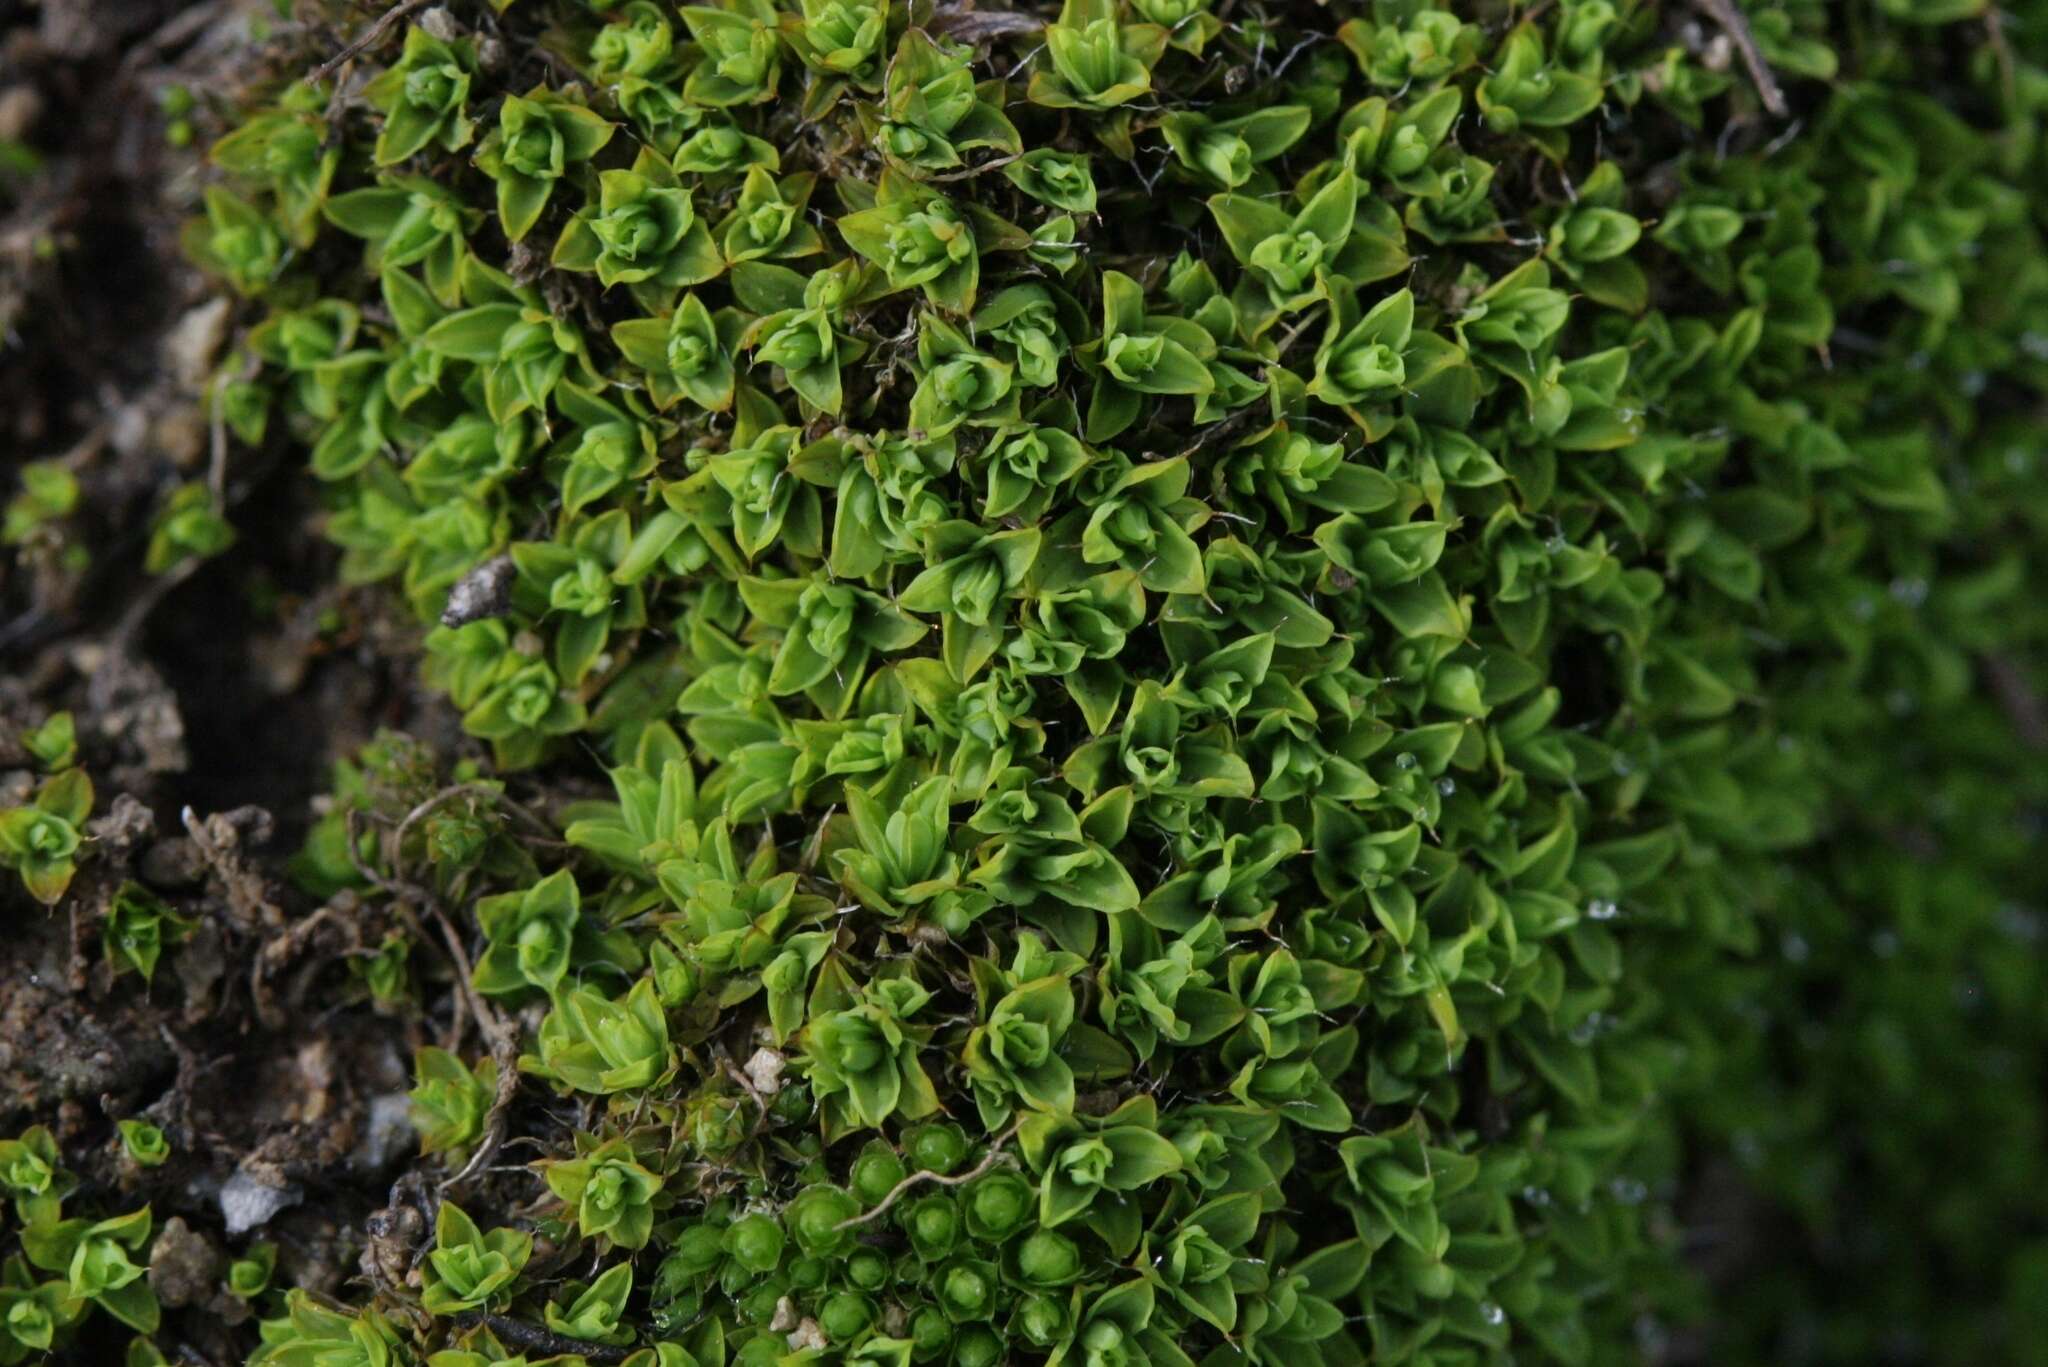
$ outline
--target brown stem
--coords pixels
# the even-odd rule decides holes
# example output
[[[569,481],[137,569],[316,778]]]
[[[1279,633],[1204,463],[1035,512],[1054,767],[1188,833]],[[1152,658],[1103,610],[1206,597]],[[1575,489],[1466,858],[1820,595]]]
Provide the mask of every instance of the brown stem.
[[[306,78],[307,84],[318,84],[365,50],[379,42],[392,27],[409,14],[423,7],[427,0],[398,0],[359,36],[326,62],[313,70]]]
[[[1789,113],[1789,107],[1775,77],[1764,58],[1745,17],[1733,0],[1694,0],[1695,5],[1715,21],[1728,35],[1739,51],[1746,69],[1764,107],[1772,116],[1783,117]]]
[[[491,784],[473,782],[453,785],[420,802],[401,820],[392,837],[393,859],[397,858],[411,829],[427,815],[455,798],[467,795],[490,799],[544,837],[552,837],[555,832],[542,821]]]
[[[503,1141],[510,1105],[518,1090],[518,1034],[503,1017],[473,986],[470,961],[453,926],[438,901],[429,901],[426,906],[441,930],[456,969],[458,988],[467,999],[470,1009],[488,1039],[497,1068],[496,1091],[486,1121],[484,1137],[464,1167],[439,1185],[442,1193],[460,1185],[487,1165]]]
[[[430,890],[407,881],[387,878],[366,866],[356,849],[355,809],[349,809],[344,818],[349,858],[361,875],[396,898],[402,908],[409,902],[425,907],[439,929],[454,972],[457,990],[487,1041],[498,1069],[496,1090],[479,1147],[462,1169],[441,1183],[440,1190],[444,1192],[466,1181],[489,1162],[503,1141],[509,1108],[518,1088],[518,1035],[501,1014],[473,987],[471,959],[439,899]],[[438,799],[430,799],[407,818],[408,822]]]
[[[2017,99],[2016,73],[2013,55],[2005,32],[2004,17],[1995,4],[1986,9],[1984,20],[1987,38],[2000,72],[2002,92],[2008,106],[2012,106]]]
[[[458,1316],[459,1322],[485,1326],[501,1341],[518,1349],[544,1354],[550,1357],[573,1355],[592,1362],[615,1363],[624,1361],[632,1350],[564,1336],[510,1317],[486,1313]]]
[[[980,1177],[992,1168],[1003,1155],[1004,1146],[1018,1132],[1018,1123],[1013,1125],[993,1141],[988,1152],[974,1169],[956,1176],[945,1176],[925,1169],[908,1175],[893,1188],[876,1207],[865,1213],[842,1222],[834,1227],[836,1231],[848,1229],[875,1219],[891,1208],[907,1190],[924,1182],[948,1187],[961,1185]]]
[[[1993,655],[1985,657],[1983,663],[1994,693],[2018,737],[2029,749],[2048,749],[2048,710],[2034,691],[2021,667],[2009,657]]]

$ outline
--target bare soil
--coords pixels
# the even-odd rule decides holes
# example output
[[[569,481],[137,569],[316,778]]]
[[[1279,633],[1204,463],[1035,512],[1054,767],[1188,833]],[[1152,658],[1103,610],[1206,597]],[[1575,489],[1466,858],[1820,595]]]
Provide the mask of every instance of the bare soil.
[[[95,783],[94,856],[54,912],[32,902],[10,875],[0,887],[0,1136],[47,1123],[84,1184],[68,1206],[111,1214],[149,1203],[159,1231],[149,1276],[167,1310],[159,1343],[175,1362],[239,1363],[256,1341],[250,1309],[225,1290],[227,1262],[259,1238],[279,1246],[278,1282],[343,1293],[370,1254],[402,1270],[424,1228],[406,1201],[416,1144],[403,1123],[412,1049],[442,1035],[429,1021],[449,994],[432,983],[418,1015],[381,1013],[347,968],[384,931],[348,893],[321,904],[290,887],[282,871],[312,822],[334,765],[385,724],[450,737],[452,720],[414,692],[410,636],[369,597],[334,588],[332,554],[315,530],[315,493],[279,450],[226,453],[201,400],[206,377],[231,347],[239,319],[180,255],[178,227],[196,211],[204,150],[258,72],[303,72],[340,46],[336,25],[281,22],[269,0],[0,0],[0,182],[0,503],[14,496],[21,463],[62,460],[81,485],[80,507],[58,533],[0,549],[0,805],[15,802],[36,781],[19,737],[60,708],[74,713],[83,764]],[[169,489],[200,478],[220,481],[241,539],[233,551],[184,575],[149,577],[141,567],[151,516]],[[107,903],[127,879],[152,888],[196,928],[149,982],[110,970],[98,939]],[[160,1125],[174,1148],[166,1165],[145,1170],[124,1155],[114,1122],[141,1115]],[[66,1356],[77,1363],[119,1361],[126,1332],[100,1322]],[[174,140],[165,101],[175,87],[192,93],[191,138]]]

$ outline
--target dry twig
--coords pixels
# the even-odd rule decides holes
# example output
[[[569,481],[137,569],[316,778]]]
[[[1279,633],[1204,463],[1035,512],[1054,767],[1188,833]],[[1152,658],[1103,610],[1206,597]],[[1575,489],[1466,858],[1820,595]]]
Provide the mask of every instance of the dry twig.
[[[1696,6],[1710,17],[1725,31],[1740,53],[1745,67],[1765,109],[1776,118],[1789,114],[1789,107],[1773,73],[1764,58],[1745,17],[1733,0],[1693,0]]]
[[[307,75],[306,84],[316,85],[363,52],[378,43],[399,21],[426,4],[428,0],[398,0],[369,26],[363,33],[343,47],[341,51]]]
[[[443,1193],[459,1185],[488,1165],[503,1141],[510,1105],[518,1089],[518,1034],[503,1017],[473,986],[470,959],[444,909],[437,900],[428,902],[427,907],[442,932],[457,973],[458,990],[467,998],[469,1007],[489,1041],[497,1068],[496,1091],[487,1116],[483,1138],[464,1167],[439,1185]]]
[[[474,1313],[458,1317],[458,1322],[486,1327],[502,1342],[524,1351],[546,1355],[551,1358],[569,1355],[595,1363],[615,1363],[624,1361],[632,1350],[556,1334],[550,1330],[508,1317],[489,1313]]]
[[[964,1174],[948,1176],[925,1170],[909,1174],[892,1189],[877,1206],[861,1215],[850,1218],[834,1227],[835,1231],[845,1230],[876,1219],[893,1206],[907,1190],[922,1183],[930,1183],[947,1187],[962,1185],[984,1175],[1004,1156],[1005,1146],[1018,1130],[1018,1124],[1013,1124],[992,1142],[988,1152],[977,1166]]]
[[[2048,710],[2033,690],[2023,670],[2014,660],[2002,655],[1990,655],[1982,661],[1994,694],[2020,740],[2029,748],[2036,750],[2048,749]]]

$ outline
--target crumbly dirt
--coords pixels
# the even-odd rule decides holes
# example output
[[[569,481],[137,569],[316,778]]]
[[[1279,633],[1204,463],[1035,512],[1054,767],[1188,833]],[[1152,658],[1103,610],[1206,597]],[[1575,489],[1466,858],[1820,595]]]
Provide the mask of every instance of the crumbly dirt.
[[[226,1265],[258,1239],[278,1245],[278,1282],[345,1294],[378,1230],[400,1241],[424,1232],[406,1194],[416,1145],[402,1118],[412,1049],[445,1038],[446,984],[413,1016],[378,1009],[347,967],[387,929],[346,892],[321,905],[284,879],[335,764],[386,725],[447,737],[453,722],[415,690],[411,634],[371,597],[333,588],[333,554],[316,533],[314,494],[281,449],[229,451],[212,432],[201,389],[243,322],[181,257],[177,228],[197,210],[203,152],[257,72],[303,72],[339,46],[339,24],[281,21],[269,0],[0,0],[0,154],[0,237],[0,503],[15,495],[19,464],[58,459],[78,478],[82,498],[65,534],[0,548],[0,803],[15,803],[36,781],[20,736],[61,708],[74,714],[82,762],[95,784],[94,855],[57,909],[44,910],[6,876],[0,904],[0,1136],[45,1123],[82,1180],[78,1210],[152,1209],[159,1230],[148,1275],[167,1311],[159,1343],[174,1362],[239,1363],[256,1341],[250,1309],[226,1291]],[[193,480],[218,480],[242,537],[233,551],[187,574],[149,577],[141,566],[151,515],[169,489]],[[194,928],[150,982],[111,971],[99,940],[107,906],[128,880],[152,889]],[[114,1122],[139,1115],[162,1127],[173,1150],[164,1166],[142,1169],[123,1152]],[[64,1358],[84,1364],[120,1361],[127,1333],[96,1322]],[[189,146],[174,146],[163,102],[174,86],[194,93]]]

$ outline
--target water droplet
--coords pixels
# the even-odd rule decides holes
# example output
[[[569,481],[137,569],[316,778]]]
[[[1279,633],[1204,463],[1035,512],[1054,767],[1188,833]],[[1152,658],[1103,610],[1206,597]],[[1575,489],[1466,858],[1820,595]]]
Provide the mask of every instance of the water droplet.
[[[1648,1187],[1638,1179],[1619,1176],[1610,1183],[1610,1190],[1617,1201],[1625,1205],[1639,1205],[1648,1197]]]
[[[1626,777],[1634,773],[1634,766],[1632,761],[1627,755],[1617,754],[1613,757],[1611,768],[1616,777]]]
[[[1415,769],[1419,763],[1417,756],[1411,752],[1404,752],[1396,757],[1395,764],[1398,769],[1406,771]]]
[[[1586,912],[1589,919],[1596,921],[1607,921],[1617,918],[1620,910],[1617,903],[1609,899],[1595,898],[1587,905]]]
[[[1500,1305],[1492,1302],[1485,1302],[1479,1308],[1481,1318],[1489,1325],[1500,1325],[1506,1321],[1506,1313]]]
[[[1889,929],[1876,932],[1871,939],[1870,946],[1873,954],[1881,958],[1889,958],[1895,956],[1900,946],[1899,937]]]
[[[1876,601],[1867,595],[1857,597],[1851,605],[1851,614],[1858,622],[1868,622],[1875,617],[1878,609]]]
[[[1543,1188],[1532,1186],[1524,1186],[1521,1192],[1521,1197],[1527,1204],[1540,1208],[1549,1206],[1553,1199],[1550,1192]]]
[[[1545,547],[1546,551],[1552,554],[1558,553],[1567,548],[1568,542],[1562,534],[1554,534],[1546,540]]]
[[[2043,924],[2040,916],[2015,903],[2008,902],[2000,905],[1995,918],[1996,924],[2003,933],[2014,939],[2033,944],[2043,939]]]
[[[1455,780],[1449,777],[1444,777],[1436,781],[1436,789],[1441,796],[1448,797],[1454,794],[1457,786]]]
[[[1909,607],[1919,607],[1926,599],[1929,592],[1929,584],[1924,578],[1914,577],[1900,577],[1893,580],[1890,586],[1891,597]]]
[[[1595,1011],[1570,1029],[1568,1037],[1574,1044],[1585,1045],[1590,1043],[1606,1028],[1607,1019],[1603,1013]]]
[[[1656,1317],[1646,1314],[1638,1317],[1633,1326],[1633,1331],[1640,1353],[1647,1361],[1663,1361],[1669,1356],[1669,1335]]]
[[[1782,951],[1786,959],[1794,963],[1803,963],[1810,957],[1811,949],[1807,941],[1795,932],[1786,934],[1782,942]]]

